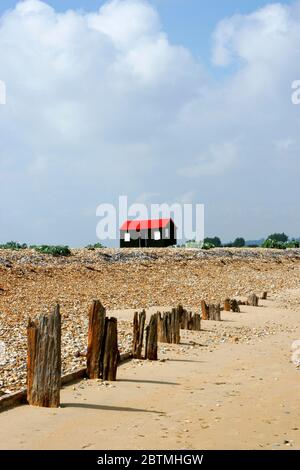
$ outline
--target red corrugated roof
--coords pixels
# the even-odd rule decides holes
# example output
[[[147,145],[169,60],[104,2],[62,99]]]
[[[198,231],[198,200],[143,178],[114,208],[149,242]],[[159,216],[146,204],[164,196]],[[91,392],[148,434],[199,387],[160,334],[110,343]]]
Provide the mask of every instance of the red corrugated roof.
[[[151,229],[156,229],[165,228],[169,223],[173,219],[169,218],[165,218],[167,219],[159,219],[153,220],[155,219],[141,220],[128,220],[123,223],[120,229],[120,230],[127,231],[137,231]]]

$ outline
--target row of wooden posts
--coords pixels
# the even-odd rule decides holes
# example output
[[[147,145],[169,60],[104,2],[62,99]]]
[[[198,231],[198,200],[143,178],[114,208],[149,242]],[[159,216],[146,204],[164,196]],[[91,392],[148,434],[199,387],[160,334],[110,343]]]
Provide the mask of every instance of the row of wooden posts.
[[[189,312],[180,305],[169,312],[158,312],[151,316],[149,324],[146,328],[145,353],[144,359],[155,360],[157,359],[157,342],[179,344],[180,342],[180,329],[185,329],[197,331],[200,331],[201,327],[201,318],[199,314]],[[145,309],[142,312],[134,314],[133,329],[133,357],[140,359],[142,358],[144,329],[146,318]]]
[[[240,313],[240,305],[245,305],[258,307],[259,303],[259,297],[255,294],[251,294],[246,301],[238,301],[235,299],[226,298],[224,302],[224,307],[222,308],[220,304],[207,304],[204,300],[201,302],[202,320],[208,320],[221,321],[221,311],[223,310],[229,312],[231,311],[236,313]],[[263,301],[267,299],[267,292],[263,292],[262,297]]]
[[[27,331],[27,400],[30,405],[48,407],[58,407],[60,403],[61,373],[61,317],[59,304],[50,315],[41,315],[37,322],[29,319]],[[145,310],[134,313],[133,326],[133,336],[132,357],[139,359],[157,360],[158,342],[180,344],[180,329],[201,331],[201,318],[200,314],[189,312],[180,305],[168,312],[152,314],[149,323],[145,330],[146,316]],[[89,311],[88,343],[86,358],[86,376],[91,379],[116,380],[117,370],[120,359],[118,345],[117,319],[113,317],[106,317],[106,311],[100,301],[94,300]],[[221,321],[221,304],[207,304],[202,300],[202,319]],[[234,300],[226,299],[224,303],[224,310],[237,312],[241,303]],[[247,304],[258,306],[258,297],[253,294],[248,299]],[[144,346],[144,331],[146,333]]]
[[[35,406],[52,407],[58,407],[60,403],[61,373],[61,316],[58,304],[50,315],[41,315],[37,321],[29,320],[27,330],[27,399],[28,403]],[[117,370],[120,359],[120,355],[118,347],[117,318],[106,318],[106,311],[100,301],[94,300],[89,311],[88,343],[86,357],[86,374],[89,379],[101,379],[111,381],[116,380]],[[170,312],[158,313],[151,316],[149,323],[145,330],[146,315],[145,311],[134,314],[133,327],[133,342],[132,357],[142,359],[157,360],[157,342],[162,342],[180,344],[180,328],[200,330],[200,315],[188,312],[180,306]],[[145,348],[144,343],[144,331],[146,331]]]

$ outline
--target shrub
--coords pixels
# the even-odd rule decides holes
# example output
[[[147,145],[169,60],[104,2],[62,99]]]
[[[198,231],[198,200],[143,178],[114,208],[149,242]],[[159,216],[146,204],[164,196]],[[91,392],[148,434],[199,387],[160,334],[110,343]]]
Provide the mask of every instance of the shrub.
[[[204,244],[211,244],[215,246],[213,247],[221,247],[222,243],[220,238],[216,236],[212,238],[210,238],[208,237],[204,239]]]
[[[232,245],[234,246],[232,247],[244,247],[246,243],[244,238],[240,237],[238,238],[236,238]]]
[[[12,241],[4,244],[0,244],[0,248],[5,249],[18,250],[25,249],[27,248],[27,244],[21,244],[17,242]]]
[[[290,240],[292,241],[288,241],[286,244],[286,248],[300,248],[300,242],[297,240]]]
[[[284,233],[275,233],[268,236],[267,239],[273,240],[277,242],[282,242],[284,243],[288,241],[288,236]]]
[[[54,246],[46,245],[43,245],[39,246],[33,246],[30,248],[34,248],[37,252],[45,254],[49,254],[52,255],[56,257],[61,256],[69,256],[71,255],[71,251],[68,246]]]
[[[204,242],[202,246],[202,249],[207,250],[217,247],[213,244],[214,243]]]
[[[104,245],[103,245],[100,243],[96,243],[94,244],[90,244],[85,247],[85,248],[89,250],[93,250],[98,249],[105,248]]]
[[[269,238],[263,243],[262,247],[264,248],[279,249],[286,249],[286,243],[285,243],[281,241],[277,241],[273,239]]]

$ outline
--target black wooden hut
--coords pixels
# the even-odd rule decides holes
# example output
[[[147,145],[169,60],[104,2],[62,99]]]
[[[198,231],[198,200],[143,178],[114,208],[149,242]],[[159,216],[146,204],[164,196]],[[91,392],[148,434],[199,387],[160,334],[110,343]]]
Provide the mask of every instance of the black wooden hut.
[[[176,227],[173,220],[169,217],[164,219],[133,220],[128,220],[123,223],[120,229],[120,248],[129,247],[166,247],[174,245],[177,243],[176,236]]]

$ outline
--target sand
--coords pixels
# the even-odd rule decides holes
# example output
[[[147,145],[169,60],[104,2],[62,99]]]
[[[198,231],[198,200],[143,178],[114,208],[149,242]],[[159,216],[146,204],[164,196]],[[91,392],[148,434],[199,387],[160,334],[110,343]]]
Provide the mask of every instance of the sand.
[[[240,314],[222,312],[223,321],[219,323],[202,321],[203,332],[182,332],[182,345],[160,345],[159,357],[164,361],[153,362],[131,361],[119,367],[117,382],[104,384],[100,381],[84,381],[65,387],[61,393],[62,406],[58,409],[44,409],[22,406],[0,413],[0,449],[243,449],[300,449],[300,371],[291,360],[291,344],[300,338],[300,290],[295,289],[288,292],[289,298],[293,299],[293,310],[284,308],[274,298],[261,302],[263,306],[258,308],[243,306]],[[219,341],[207,341],[211,331],[219,332]],[[118,311],[118,318],[129,319],[131,311]]]

